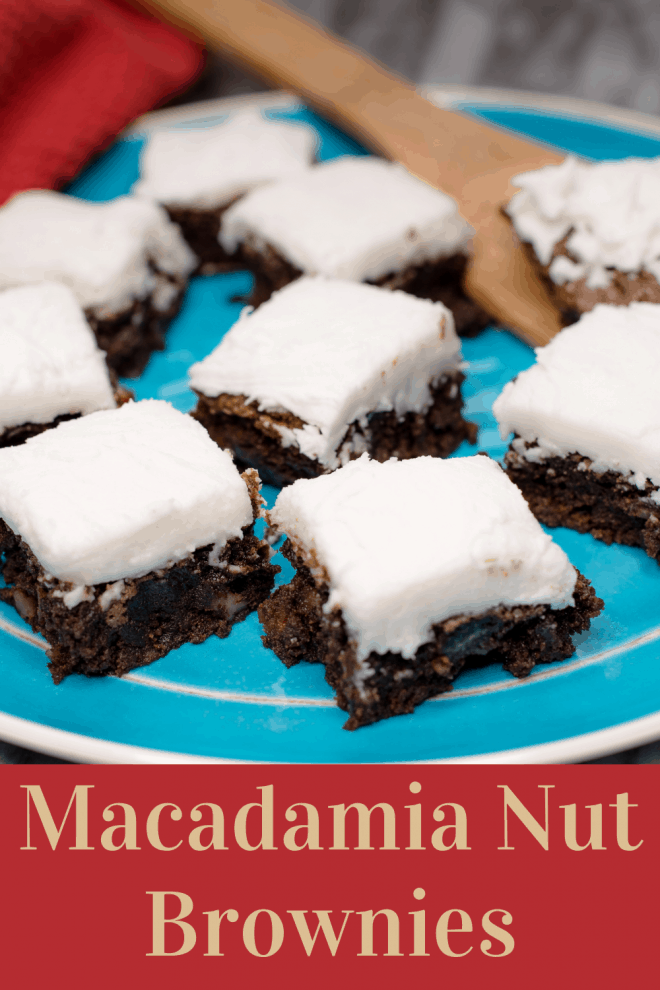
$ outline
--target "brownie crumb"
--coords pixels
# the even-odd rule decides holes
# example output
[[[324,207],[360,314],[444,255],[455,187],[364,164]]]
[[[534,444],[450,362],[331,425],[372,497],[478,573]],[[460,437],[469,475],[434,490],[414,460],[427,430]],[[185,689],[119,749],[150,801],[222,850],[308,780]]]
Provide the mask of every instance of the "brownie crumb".
[[[453,312],[456,330],[459,336],[473,337],[483,330],[492,320],[488,313],[467,296],[463,288],[465,270],[469,259],[462,252],[449,257],[408,267],[399,273],[391,273],[368,283],[392,290],[399,289],[413,295],[446,305]],[[284,258],[271,246],[257,243],[254,238],[247,237],[240,247],[235,257],[253,272],[256,282],[249,302],[256,307],[268,300],[273,293],[301,276],[303,272]]]
[[[93,586],[75,607],[68,609],[62,597],[71,587],[46,574],[29,547],[0,519],[0,570],[7,587],[0,589],[0,599],[14,606],[34,631],[42,634],[48,643],[49,666],[55,685],[72,672],[88,676],[119,675],[154,661],[187,642],[199,644],[212,635],[227,637],[235,623],[242,621],[268,597],[280,568],[270,563],[270,547],[252,533],[252,527],[245,527],[243,537],[230,540],[217,554],[212,545],[199,548],[179,563],[137,578]]]
[[[121,377],[136,378],[143,372],[149,358],[154,351],[163,350],[165,346],[165,331],[180,309],[183,299],[187,280],[161,272],[151,263],[157,279],[157,286],[151,294],[142,299],[136,299],[128,309],[118,314],[101,318],[95,309],[86,309],[85,314],[96,337],[98,346],[105,351],[108,367]],[[167,296],[167,305],[159,309],[156,303],[161,292]]]
[[[211,398],[198,393],[198,404],[192,414],[206,429],[219,446],[232,448],[238,465],[255,467],[264,481],[280,488],[300,478],[313,478],[325,473],[326,469],[321,463],[306,456],[294,445],[283,447],[278,425],[292,429],[304,427],[304,421],[290,412],[283,413],[261,412],[256,402],[249,402],[246,396],[234,396],[226,394]],[[444,377],[431,387],[432,405],[425,413],[407,413],[400,419],[394,411],[370,413],[366,428],[354,421],[349,427],[342,443],[347,460],[356,458],[366,450],[373,459],[384,462],[393,457],[405,459],[426,455],[446,457],[465,440],[472,444],[476,443],[478,426],[463,419],[460,387],[465,375],[457,371]]]
[[[571,229],[555,246],[549,263],[545,265],[540,262],[530,242],[522,242],[523,249],[532,266],[540,276],[559,312],[563,325],[567,326],[576,322],[582,314],[591,310],[598,304],[626,306],[633,302],[648,302],[660,305],[660,284],[652,274],[643,270],[636,273],[623,272],[613,268],[608,269],[610,280],[607,286],[596,288],[588,287],[586,277],[578,280],[558,284],[550,277],[549,270],[555,257],[564,256],[575,262],[580,261],[568,250],[567,243],[575,229]]]
[[[32,437],[58,426],[60,423],[79,418],[81,413],[59,415],[47,423],[26,423],[6,428],[0,432],[0,448],[20,445]],[[118,408],[129,401],[134,400],[135,396],[132,390],[116,383],[116,376],[111,372],[110,377],[114,387],[114,396]]]
[[[205,209],[164,206],[171,220],[178,225],[185,240],[198,258],[198,265],[195,274],[208,275],[231,270],[241,267],[236,256],[227,254],[218,240],[223,213],[240,197],[236,197],[221,207],[213,209]]]
[[[410,713],[423,701],[452,689],[452,682],[465,666],[481,665],[485,662],[499,662],[516,677],[526,677],[537,664],[563,660],[573,655],[575,648],[570,637],[589,628],[590,621],[602,611],[603,601],[596,596],[589,581],[578,572],[573,605],[556,611],[545,605],[498,606],[479,615],[455,615],[431,627],[432,638],[420,647],[411,661],[396,653],[372,653],[360,663],[339,608],[324,610],[329,594],[327,580],[311,571],[288,539],[282,550],[298,571],[290,584],[278,588],[257,610],[266,631],[262,641],[289,667],[303,660],[324,663],[327,682],[335,689],[337,704],[350,715],[343,728],[350,730],[396,715]]]
[[[659,490],[648,479],[643,490],[627,481],[623,475],[613,471],[596,472],[591,469],[591,460],[577,453],[531,461],[511,446],[505,457],[505,465],[508,476],[521,490],[535,516],[544,524],[551,527],[562,526],[590,534],[609,545],[614,542],[643,548],[650,557],[660,561],[660,505],[650,497]]]

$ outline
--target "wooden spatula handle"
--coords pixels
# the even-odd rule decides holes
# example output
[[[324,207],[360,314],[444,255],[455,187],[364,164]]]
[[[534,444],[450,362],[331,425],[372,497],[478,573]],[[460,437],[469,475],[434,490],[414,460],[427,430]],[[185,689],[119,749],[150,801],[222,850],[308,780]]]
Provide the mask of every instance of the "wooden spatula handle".
[[[210,45],[272,84],[292,90],[374,151],[400,162],[416,174],[462,201],[465,183],[493,167],[499,172],[511,161],[514,172],[520,170],[521,159],[528,158],[532,168],[543,162],[543,151],[528,142],[433,106],[416,92],[413,86],[298,14],[266,0],[143,0],[144,4],[197,31]],[[547,152],[546,161],[560,160],[553,152]]]
[[[558,317],[541,283],[525,259],[499,209],[510,195],[509,180],[519,172],[562,160],[554,152],[461,115],[435,107],[416,92],[413,86],[297,13],[267,0],[138,0],[141,5],[203,39],[211,47],[276,86],[292,90],[370,149],[404,165],[414,174],[455,197],[464,216],[475,226],[475,261],[467,277],[470,292],[492,315],[536,344],[545,344],[560,328]]]

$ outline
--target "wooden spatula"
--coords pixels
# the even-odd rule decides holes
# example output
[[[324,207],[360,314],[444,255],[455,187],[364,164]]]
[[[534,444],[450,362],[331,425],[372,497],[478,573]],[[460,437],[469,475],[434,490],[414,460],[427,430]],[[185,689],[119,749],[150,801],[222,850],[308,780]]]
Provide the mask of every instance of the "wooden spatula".
[[[221,51],[227,58],[277,86],[297,93],[310,105],[375,152],[406,166],[411,172],[454,197],[476,231],[474,260],[467,276],[467,291],[497,319],[535,345],[545,344],[561,329],[558,314],[500,211],[513,192],[509,179],[520,172],[563,160],[561,154],[433,105],[417,93],[413,86],[310,21],[280,5],[263,0],[140,0],[141,6],[203,39],[209,48]]]

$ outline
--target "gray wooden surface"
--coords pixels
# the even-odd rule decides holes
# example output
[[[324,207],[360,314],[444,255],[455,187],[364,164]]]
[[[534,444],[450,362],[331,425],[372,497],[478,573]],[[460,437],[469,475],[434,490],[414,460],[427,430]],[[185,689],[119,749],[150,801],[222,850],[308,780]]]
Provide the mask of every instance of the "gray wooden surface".
[[[290,5],[318,20],[392,68],[419,83],[482,85],[581,97],[653,113],[660,113],[660,3],[656,0],[514,0],[289,0]],[[198,98],[233,94],[262,88],[260,83],[222,63],[221,59],[211,58],[208,71],[198,88]]]

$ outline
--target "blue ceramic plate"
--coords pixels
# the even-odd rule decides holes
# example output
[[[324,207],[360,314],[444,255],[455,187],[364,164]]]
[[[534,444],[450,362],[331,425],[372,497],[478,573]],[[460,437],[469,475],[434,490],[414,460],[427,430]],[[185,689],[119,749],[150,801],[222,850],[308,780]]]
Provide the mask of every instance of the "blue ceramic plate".
[[[552,534],[607,603],[604,612],[578,641],[576,656],[568,662],[543,666],[522,683],[495,666],[462,674],[452,694],[425,703],[412,715],[391,719],[352,733],[341,730],[346,715],[335,707],[320,665],[301,664],[288,671],[262,644],[256,614],[235,628],[225,641],[213,637],[200,646],[185,645],[156,663],[123,678],[91,679],[72,675],[56,688],[48,675],[43,641],[33,634],[10,607],[0,606],[0,736],[73,759],[104,762],[197,760],[303,762],[370,762],[454,760],[569,761],[631,746],[660,734],[660,568],[640,550],[604,544],[562,528]],[[167,350],[153,357],[141,379],[130,383],[140,398],[163,397],[185,412],[193,406],[193,397],[186,385],[187,366],[207,355],[239,315],[240,305],[232,300],[250,288],[247,272],[193,279],[181,313],[169,331]],[[485,98],[458,108],[537,139],[595,159],[660,155],[660,138],[650,122],[646,133],[579,115],[502,104]],[[492,328],[463,345],[469,369],[465,390],[468,416],[480,423],[479,446],[500,459],[505,450],[491,413],[492,403],[506,382],[533,362],[533,351],[507,332]],[[136,177],[141,138],[133,137],[119,142],[73,183],[72,194],[103,201],[128,191]],[[269,111],[317,129],[321,159],[365,151],[305,109],[293,106]],[[282,582],[290,579],[291,567],[280,557]],[[476,451],[464,444],[457,455]],[[271,504],[277,491],[265,489]]]

